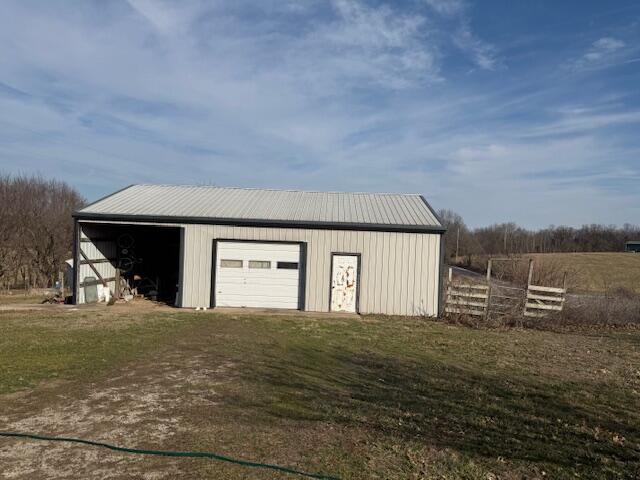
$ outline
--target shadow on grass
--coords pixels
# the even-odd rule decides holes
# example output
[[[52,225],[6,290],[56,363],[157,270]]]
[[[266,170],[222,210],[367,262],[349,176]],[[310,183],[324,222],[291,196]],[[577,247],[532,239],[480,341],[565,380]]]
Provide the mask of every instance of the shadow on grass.
[[[638,416],[632,405],[633,400],[592,384],[587,387],[588,393],[581,392],[581,384],[556,385],[515,377],[488,375],[425,358],[420,360],[398,358],[371,353],[350,354],[346,352],[314,350],[300,346],[289,346],[285,350],[271,353],[272,359],[246,369],[247,379],[256,385],[257,397],[235,399],[240,407],[275,420],[320,421],[364,428],[380,435],[456,450],[471,456],[495,461],[499,456],[511,461],[540,463],[561,470],[633,474],[640,464]]]

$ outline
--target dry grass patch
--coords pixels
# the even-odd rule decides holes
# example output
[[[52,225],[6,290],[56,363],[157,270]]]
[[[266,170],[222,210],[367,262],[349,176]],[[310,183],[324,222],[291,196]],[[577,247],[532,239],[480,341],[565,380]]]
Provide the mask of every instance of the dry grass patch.
[[[495,262],[493,266],[493,274],[494,278],[522,285],[526,284],[529,257],[536,260],[533,283],[549,286],[561,286],[564,271],[568,272],[568,286],[570,291],[577,292],[601,293],[624,289],[640,294],[640,254],[608,252],[597,253],[558,253],[514,255],[511,261],[503,261]],[[466,256],[460,266],[480,272],[486,272],[488,256],[484,255],[479,255],[471,257],[471,264],[467,263]]]
[[[35,294],[30,294],[18,293],[10,294],[2,293],[0,296],[0,305],[20,305],[35,304],[39,304],[45,299],[45,295]]]
[[[551,263],[570,273],[570,285],[573,290],[580,292],[606,292],[618,289],[626,289],[640,294],[640,254],[624,253],[552,253],[532,255],[540,264]]]

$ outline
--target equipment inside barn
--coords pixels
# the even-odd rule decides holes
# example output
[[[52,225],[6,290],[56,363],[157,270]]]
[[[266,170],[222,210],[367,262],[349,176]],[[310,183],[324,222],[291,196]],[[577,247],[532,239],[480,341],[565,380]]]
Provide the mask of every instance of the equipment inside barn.
[[[178,230],[140,226],[140,227],[122,226],[119,230],[116,241],[117,245],[117,265],[120,272],[121,285],[129,288],[133,295],[140,295],[155,301],[161,301],[171,304],[175,302],[178,280],[180,239]]]
[[[107,289],[117,298],[129,299],[139,296],[171,304],[176,300],[179,273],[180,231],[176,228],[135,225],[94,224],[82,227],[82,235],[87,241],[80,241],[80,247],[91,251],[87,252],[82,251],[80,255],[87,258],[81,261],[81,266],[88,266],[93,272],[87,273],[85,269],[78,279],[86,293],[96,284]],[[84,281],[89,275],[96,277],[93,281]]]

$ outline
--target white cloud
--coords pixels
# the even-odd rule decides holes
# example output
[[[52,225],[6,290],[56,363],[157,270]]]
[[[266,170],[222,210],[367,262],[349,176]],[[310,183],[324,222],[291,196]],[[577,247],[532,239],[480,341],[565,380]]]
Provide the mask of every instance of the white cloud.
[[[559,118],[539,126],[532,126],[525,135],[529,137],[538,136],[577,134],[584,134],[591,130],[602,129],[612,126],[619,125],[628,125],[640,123],[640,111],[612,112],[605,112],[593,113],[589,110],[561,113]]]
[[[302,43],[297,51],[298,61],[303,64],[310,58],[317,63],[319,59],[333,67],[328,71],[338,73],[347,79],[359,81],[363,80],[396,89],[409,87],[424,81],[435,81],[439,80],[438,52],[435,43],[429,38],[428,23],[424,16],[400,13],[388,6],[370,7],[358,1],[348,0],[334,0],[333,5],[338,18],[318,28]],[[319,75],[326,78],[326,70]]]
[[[477,38],[472,32],[468,22],[463,22],[456,31],[453,37],[454,43],[461,49],[469,54],[476,65],[485,70],[495,70],[499,64],[495,47]]]
[[[575,71],[614,64],[619,58],[621,51],[626,47],[626,43],[622,40],[611,37],[602,37],[592,43],[588,50],[579,58],[569,62],[569,67]]]
[[[425,3],[437,12],[442,15],[451,16],[459,14],[463,12],[467,6],[465,0],[425,0]]]
[[[442,16],[453,20],[458,25],[453,28],[451,36],[453,43],[462,51],[467,54],[475,65],[484,70],[495,70],[500,64],[498,57],[496,48],[489,43],[479,38],[472,30],[470,17],[468,13],[468,4],[463,0],[424,0],[429,7]]]
[[[144,18],[157,28],[164,31],[170,30],[176,24],[176,19],[170,10],[161,6],[160,4],[152,0],[127,0],[134,10],[136,11]]]
[[[622,41],[614,38],[608,37],[603,37],[593,43],[593,49],[601,51],[614,51],[624,47],[625,43]]]
[[[505,138],[505,143],[496,144],[486,143],[491,138],[479,138],[461,142],[461,147],[453,152],[446,165],[452,175],[440,195],[452,198],[451,207],[463,212],[471,225],[479,226],[490,221],[515,221],[524,225],[545,226],[551,223],[577,225],[596,222],[611,223],[623,223],[632,210],[640,214],[640,207],[631,207],[635,194],[627,190],[612,190],[603,196],[603,185],[617,185],[623,182],[640,182],[640,169],[625,167],[623,159],[629,161],[629,153],[619,149],[612,143],[586,136],[577,138],[538,142]],[[617,158],[620,163],[613,165],[603,164],[603,159]]]

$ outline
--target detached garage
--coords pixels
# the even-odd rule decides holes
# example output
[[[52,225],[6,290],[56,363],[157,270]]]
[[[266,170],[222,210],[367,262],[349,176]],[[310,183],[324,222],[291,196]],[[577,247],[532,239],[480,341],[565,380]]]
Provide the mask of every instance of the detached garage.
[[[245,307],[387,314],[437,316],[440,310],[444,227],[425,199],[419,195],[286,191],[197,186],[133,185],[95,202],[74,214],[76,229],[74,249],[74,301],[79,304],[94,301],[96,286],[118,297],[130,290],[179,307]]]

